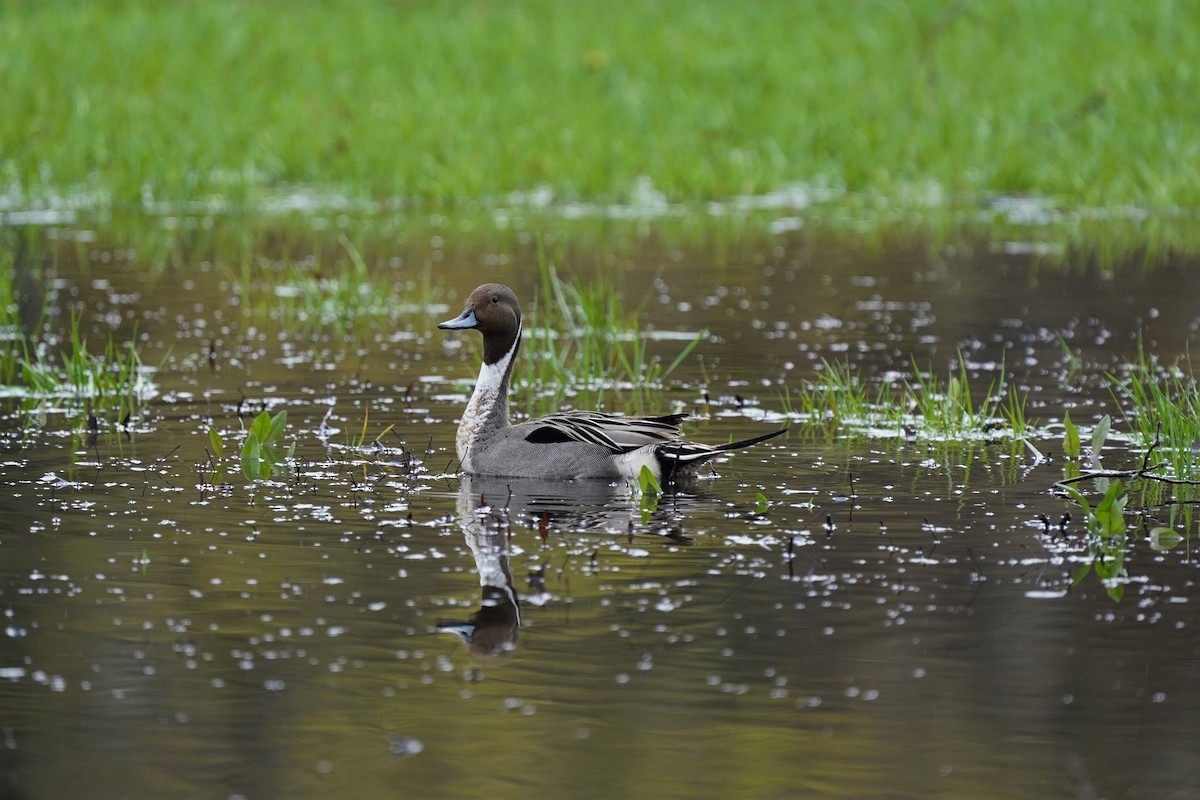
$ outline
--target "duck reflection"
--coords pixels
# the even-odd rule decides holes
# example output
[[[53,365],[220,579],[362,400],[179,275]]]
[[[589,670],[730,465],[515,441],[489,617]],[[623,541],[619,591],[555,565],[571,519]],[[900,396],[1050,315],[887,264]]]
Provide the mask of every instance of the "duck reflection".
[[[472,656],[485,660],[505,655],[515,647],[520,625],[520,601],[514,585],[508,557],[508,540],[511,530],[503,512],[493,509],[482,496],[472,496],[464,489],[459,492],[457,507],[458,520],[475,562],[482,593],[480,607],[468,620],[439,620],[437,630],[456,634],[466,645]]]
[[[658,503],[639,503],[630,488],[624,484],[593,480],[573,481],[546,481],[539,479],[513,479],[463,475],[458,498],[459,522],[463,525],[486,518],[510,531],[513,526],[536,531],[543,540],[553,533],[590,533],[627,534],[631,539],[636,536],[666,537],[685,544],[689,541],[682,533],[680,507],[698,498],[669,493]]]
[[[679,526],[677,506],[657,506],[649,511],[636,503],[629,488],[600,481],[559,482],[463,476],[457,500],[457,518],[475,562],[482,593],[479,609],[467,620],[438,620],[437,630],[457,634],[474,658],[490,663],[512,651],[517,643],[521,619],[521,606],[509,562],[509,542],[514,527],[532,530],[545,542],[554,533],[624,533],[632,540],[637,535],[652,535],[681,544],[691,543]],[[544,565],[527,576],[535,606],[546,601]]]

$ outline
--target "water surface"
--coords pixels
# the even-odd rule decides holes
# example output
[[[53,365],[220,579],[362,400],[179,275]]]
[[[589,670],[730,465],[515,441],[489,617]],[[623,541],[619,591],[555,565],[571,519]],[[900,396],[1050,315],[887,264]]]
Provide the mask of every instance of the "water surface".
[[[628,486],[468,480],[455,474],[453,431],[477,367],[477,339],[434,330],[478,282],[506,281],[529,303],[539,291],[534,237],[510,234],[456,246],[452,236],[362,243],[364,258],[397,309],[343,326],[284,313],[289,287],[246,288],[246,276],[299,246],[285,236],[254,238],[249,268],[218,250],[156,258],[56,229],[54,240],[83,243],[16,253],[16,278],[32,308],[45,293],[59,331],[78,308],[91,341],[136,336],[157,390],[125,428],[105,414],[90,437],[81,404],[4,404],[0,555],[0,769],[6,797],[555,796],[594,797],[1200,797],[1200,650],[1191,541],[1163,553],[1136,539],[1127,556],[1131,578],[1119,603],[1094,576],[1071,586],[1084,554],[1077,510],[1047,490],[1063,473],[1055,428],[1033,442],[1047,459],[1005,442],[956,444],[826,433],[794,421],[791,434],[718,463],[696,488],[643,510]],[[812,378],[822,359],[848,361],[869,382],[911,373],[912,361],[944,375],[962,354],[982,387],[1005,371],[1043,422],[1118,414],[1104,376],[1136,355],[1139,337],[1164,363],[1185,354],[1198,335],[1199,266],[1179,259],[1102,271],[1083,261],[1051,266],[1003,242],[951,250],[904,238],[868,246],[800,233],[673,240],[654,233],[572,238],[568,229],[551,237],[557,268],[567,280],[605,271],[655,332],[710,332],[665,388],[637,398],[612,389],[592,399],[616,410],[696,411],[691,437],[718,443],[786,424],[780,391]],[[221,485],[210,485],[209,425],[235,450],[254,413],[287,409],[293,469],[250,487],[232,462]],[[331,233],[321,270],[348,269]],[[660,335],[650,347],[669,359],[680,341]],[[1117,467],[1140,458],[1117,447],[1105,456]],[[1083,366],[1070,370],[1063,342]]]

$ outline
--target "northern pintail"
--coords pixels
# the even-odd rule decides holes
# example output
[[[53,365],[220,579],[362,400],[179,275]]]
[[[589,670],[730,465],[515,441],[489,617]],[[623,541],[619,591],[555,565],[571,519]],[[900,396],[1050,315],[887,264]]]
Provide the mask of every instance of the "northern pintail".
[[[456,451],[464,472],[475,475],[555,479],[598,478],[602,479],[637,478],[645,465],[663,486],[694,475],[701,464],[723,452],[753,445],[784,433],[786,429],[723,445],[708,445],[684,441],[679,425],[688,414],[635,417],[588,411],[565,411],[510,425],[508,413],[508,393],[510,377],[521,342],[522,320],[518,301],[512,290],[499,283],[481,285],[470,294],[462,314],[437,326],[443,330],[478,329],[483,337],[483,364],[473,392],[460,421],[456,438]]]

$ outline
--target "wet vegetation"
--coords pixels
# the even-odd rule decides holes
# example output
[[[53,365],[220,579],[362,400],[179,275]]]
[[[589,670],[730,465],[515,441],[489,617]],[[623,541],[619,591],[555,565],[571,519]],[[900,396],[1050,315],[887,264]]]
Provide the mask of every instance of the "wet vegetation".
[[[1006,439],[1019,443],[1028,434],[1036,434],[1026,418],[1026,401],[1014,385],[1005,385],[1004,371],[984,389],[974,388],[960,352],[957,371],[952,371],[943,382],[923,372],[913,363],[910,377],[879,384],[873,391],[857,378],[852,365],[824,360],[816,379],[796,390],[788,389],[781,397],[783,410],[789,417],[808,424],[811,431],[882,437],[895,436],[927,440]]]
[[[994,660],[1010,649],[1029,654],[1028,631],[1071,637],[1081,652],[1109,651],[1114,633],[1158,636],[1153,620],[1185,624],[1196,528],[1189,503],[1168,451],[1191,450],[1192,378],[1185,361],[1194,309],[1168,302],[1155,273],[1125,266],[1116,281],[1089,280],[1104,318],[1081,317],[1059,299],[1080,296],[1076,276],[979,245],[955,252],[917,241],[878,248],[814,233],[716,232],[702,245],[643,221],[610,225],[606,240],[592,221],[515,222],[471,253],[472,235],[399,238],[361,233],[389,223],[351,219],[323,236],[304,225],[263,235],[232,219],[185,227],[178,251],[154,248],[158,271],[126,252],[79,241],[77,225],[13,231],[10,320],[55,368],[91,341],[116,343],[102,373],[129,358],[159,365],[130,427],[86,422],[87,398],[51,402],[30,416],[24,395],[6,400],[4,438],[13,533],[0,536],[11,631],[30,656],[2,666],[7,697],[72,698],[102,689],[123,704],[121,671],[132,660],[155,709],[178,706],[180,734],[206,735],[208,703],[234,695],[283,701],[306,721],[282,737],[302,752],[328,748],[328,730],[341,733],[328,760],[339,765],[379,750],[421,786],[445,785],[427,769],[429,752],[455,752],[464,719],[476,728],[522,719],[606,739],[608,722],[581,723],[564,710],[582,701],[594,720],[672,707],[695,739],[728,742],[731,732],[711,705],[787,738],[840,717],[893,731],[947,691],[978,711],[979,693],[949,677],[974,662],[930,654],[923,643],[967,635]],[[766,425],[791,425],[789,437],[738,454],[692,492],[666,492],[647,478],[632,486],[534,486],[456,477],[452,433],[479,354],[433,329],[485,272],[511,281],[530,307],[517,410],[528,414],[559,405],[693,413],[688,436],[715,443]],[[107,643],[83,665],[48,654],[85,630]],[[1076,695],[1135,716],[1141,696],[1076,685]],[[864,670],[858,652],[879,637],[901,651]],[[1136,649],[1122,678],[1142,686],[1153,650]],[[617,753],[592,741],[574,759],[597,770]],[[1192,277],[1167,263],[1174,297],[1189,297]],[[975,621],[1016,614],[1028,620],[984,634]],[[1051,785],[1064,774],[1058,762],[1040,765],[1035,785]],[[757,773],[780,775],[775,759],[747,751]],[[24,709],[16,722],[18,752],[33,746]],[[998,678],[997,691],[1012,702],[1029,690]],[[354,727],[323,717],[325,705],[348,709]],[[171,746],[143,745],[147,759],[168,764]],[[47,620],[65,607],[72,622],[51,637]],[[911,786],[934,787],[919,770],[897,767]],[[365,773],[331,779],[361,792]],[[835,778],[869,793],[875,783],[840,774]],[[903,631],[908,620],[925,626],[918,645]],[[1061,623],[1037,622],[1037,610],[1051,608]],[[140,625],[138,645],[122,638],[127,625]],[[161,678],[192,689],[166,692]]]

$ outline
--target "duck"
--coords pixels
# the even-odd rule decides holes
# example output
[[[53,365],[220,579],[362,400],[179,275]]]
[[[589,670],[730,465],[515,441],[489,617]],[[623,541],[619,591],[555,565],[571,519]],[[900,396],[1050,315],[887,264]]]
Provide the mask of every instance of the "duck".
[[[476,288],[467,299],[461,314],[436,326],[443,331],[478,330],[483,338],[482,363],[479,376],[457,428],[455,448],[463,472],[469,475],[552,480],[602,479],[638,481],[644,466],[663,487],[695,478],[699,467],[719,454],[755,445],[787,432],[786,428],[734,442],[714,445],[685,441],[680,426],[690,415],[626,416],[606,412],[579,410],[562,411],[512,424],[509,417],[508,390],[522,339],[522,319],[519,301],[511,288],[498,283],[486,283]]]

